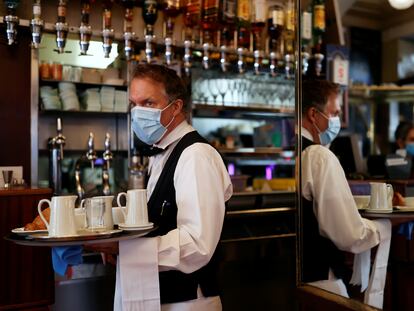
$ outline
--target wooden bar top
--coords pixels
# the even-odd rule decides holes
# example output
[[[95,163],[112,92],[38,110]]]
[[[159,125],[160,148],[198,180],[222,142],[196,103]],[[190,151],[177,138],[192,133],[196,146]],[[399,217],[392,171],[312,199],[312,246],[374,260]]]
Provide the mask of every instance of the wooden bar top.
[[[51,195],[52,193],[52,189],[48,188],[23,188],[15,187],[17,188],[5,189],[0,189],[0,197],[7,196],[17,196],[36,195]]]

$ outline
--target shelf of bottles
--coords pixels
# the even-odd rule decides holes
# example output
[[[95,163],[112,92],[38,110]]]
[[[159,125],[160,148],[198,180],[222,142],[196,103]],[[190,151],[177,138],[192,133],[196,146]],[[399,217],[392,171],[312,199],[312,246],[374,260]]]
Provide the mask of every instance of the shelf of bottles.
[[[272,77],[281,76],[292,80],[295,72],[296,56],[297,15],[296,0],[286,0],[278,2],[266,0],[121,0],[104,0],[98,3],[92,0],[81,0],[79,9],[80,13],[79,25],[68,25],[66,18],[68,8],[68,0],[58,0],[56,23],[52,26],[56,36],[57,52],[65,53],[65,43],[68,31],[78,31],[81,54],[86,56],[92,35],[100,34],[102,38],[104,55],[108,55],[111,50],[112,42],[120,39],[124,41],[124,55],[127,60],[137,60],[149,62],[160,61],[168,65],[180,62],[186,73],[190,74],[193,64],[199,60],[203,69],[210,69],[216,62],[223,72],[234,71],[239,73],[252,72],[257,75],[266,72]],[[302,57],[304,73],[312,68],[316,75],[320,74],[323,58],[322,38],[325,31],[325,0],[313,0],[310,5],[302,14]],[[6,24],[8,43],[15,45],[19,20],[15,12],[20,1],[16,0],[5,0],[7,15],[2,19]],[[33,48],[39,48],[43,30],[52,30],[45,26],[41,16],[41,0],[33,0],[33,19],[29,22],[33,36]],[[112,29],[112,12],[115,5],[123,6],[123,30]],[[136,34],[133,30],[134,18],[138,18],[135,7],[140,7],[145,25],[145,29]],[[154,26],[161,12],[164,18],[164,36],[156,38],[154,34]],[[89,23],[89,16],[98,12],[102,17],[102,29],[92,29]],[[181,16],[184,26],[180,40],[174,41],[175,23]],[[145,57],[140,59],[137,48],[144,50]],[[116,37],[116,31],[122,31],[123,35]]]

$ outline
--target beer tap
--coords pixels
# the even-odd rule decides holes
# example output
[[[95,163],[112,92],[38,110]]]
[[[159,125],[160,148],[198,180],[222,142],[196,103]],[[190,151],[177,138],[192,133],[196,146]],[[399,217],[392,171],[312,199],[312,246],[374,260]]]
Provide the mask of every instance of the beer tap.
[[[91,131],[89,134],[88,143],[87,141],[88,150],[86,154],[86,156],[87,160],[91,162],[91,168],[94,169],[94,163],[97,157],[96,154],[94,147],[94,135]]]
[[[245,67],[244,52],[245,48],[240,47],[238,48],[237,49],[238,59],[237,66],[238,64],[238,69],[239,73],[243,74],[245,71]]]
[[[144,0],[144,3],[142,11],[142,16],[144,21],[146,25],[145,32],[145,38],[146,46],[145,50],[147,63],[151,63],[153,58],[153,40],[155,39],[154,32],[154,25],[157,19],[158,9],[156,0]]]
[[[8,42],[8,45],[12,45],[18,43],[16,42],[17,34],[17,27],[19,23],[19,19],[17,15],[16,14],[16,10],[19,4],[19,0],[5,0],[6,7],[7,11],[7,15],[4,17],[4,21],[6,24],[6,30]]]
[[[210,50],[210,44],[208,43],[204,43],[203,46],[203,56],[202,61],[203,69],[208,70],[210,67],[210,53],[209,48]]]
[[[82,185],[81,174],[81,169],[84,164],[87,163],[91,165],[92,171],[94,168],[94,163],[97,157],[94,148],[94,134],[90,131],[87,143],[87,145],[88,151],[84,154],[76,161],[75,166],[75,175],[76,191],[78,196],[80,200],[84,198],[85,193],[84,189]]]
[[[111,11],[113,3],[113,0],[104,0],[103,3],[103,11],[102,15],[103,19],[103,26],[102,33],[103,45],[104,57],[108,59],[111,52],[113,39],[114,37],[114,31],[112,28],[112,11]]]
[[[61,119],[59,117],[57,120],[57,135],[49,140],[48,144],[50,152],[49,163],[49,182],[50,186],[54,189],[54,194],[61,194],[62,188],[62,171],[61,167],[62,165],[62,161],[64,157],[63,150],[66,140],[65,136],[63,136],[62,129]]]
[[[41,40],[42,32],[44,24],[44,22],[41,18],[41,0],[34,0],[32,10],[33,8],[33,17],[30,24],[31,25],[32,39],[32,47],[37,48],[35,49],[39,48],[39,47]]]
[[[58,2],[58,6],[57,10],[58,14],[57,22],[55,24],[56,35],[57,51],[59,54],[64,53],[64,48],[65,48],[68,30],[68,24],[66,23],[66,19],[67,1],[65,0],[59,0]]]
[[[133,8],[136,4],[136,0],[122,0],[121,3],[123,4],[124,10],[124,32],[123,36],[124,40],[124,51],[126,60],[131,60],[134,54],[133,41],[134,43],[135,37],[135,33],[133,32],[133,28],[132,24],[133,20]]]
[[[103,187],[103,191],[104,195],[109,195],[110,193],[110,183],[109,179],[110,175],[109,176],[110,168],[110,163],[113,159],[113,155],[110,149],[111,148],[110,139],[110,134],[106,133],[105,141],[104,144],[105,150],[103,154],[103,158],[104,162],[102,175]]]
[[[91,1],[89,0],[82,0],[81,3],[81,24],[79,28],[80,39],[79,43],[80,47],[80,54],[83,55],[87,55],[87,53],[89,46],[92,33],[92,31],[91,27],[89,23]]]
[[[184,70],[186,75],[190,77],[192,64],[191,61],[191,52],[192,42],[189,40],[185,40],[184,43],[184,55],[183,59],[184,63]]]

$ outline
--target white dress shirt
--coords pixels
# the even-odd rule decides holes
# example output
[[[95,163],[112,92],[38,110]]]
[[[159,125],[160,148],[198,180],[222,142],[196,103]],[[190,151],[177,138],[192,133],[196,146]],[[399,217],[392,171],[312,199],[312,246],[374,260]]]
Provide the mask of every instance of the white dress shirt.
[[[361,217],[359,213],[344,172],[337,157],[327,148],[318,144],[306,148],[302,154],[302,195],[308,200],[313,201],[313,210],[319,225],[320,234],[329,239],[341,250],[356,253],[360,253],[369,249],[378,244],[380,239],[378,230],[374,222]],[[311,134],[304,128],[302,128],[302,135],[313,142]]]
[[[187,273],[194,272],[207,264],[212,256],[220,238],[225,212],[225,203],[232,195],[232,184],[226,168],[219,153],[209,144],[201,143],[195,143],[184,150],[179,158],[174,175],[174,186],[176,191],[177,215],[177,228],[159,237],[158,249],[159,271],[177,270]],[[149,170],[150,176],[147,187],[148,199],[151,195],[168,158],[179,141],[184,135],[195,130],[184,120],[156,146],[167,150],[149,158]],[[187,305],[180,310],[188,310],[188,302],[173,305]],[[162,305],[163,311],[166,306]]]

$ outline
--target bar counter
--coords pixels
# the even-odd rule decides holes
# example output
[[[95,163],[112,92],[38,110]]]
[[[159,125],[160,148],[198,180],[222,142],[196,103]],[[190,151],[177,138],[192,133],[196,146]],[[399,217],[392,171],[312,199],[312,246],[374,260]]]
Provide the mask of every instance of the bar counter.
[[[52,189],[26,188],[13,188],[9,190],[0,190],[0,255],[0,276],[0,310],[49,310],[48,306],[54,303],[54,275],[51,264],[50,249],[46,248],[40,248],[19,246],[4,240],[3,237],[15,228],[24,226],[27,223],[32,222],[37,215],[37,205],[40,199],[50,199],[52,195]]]

